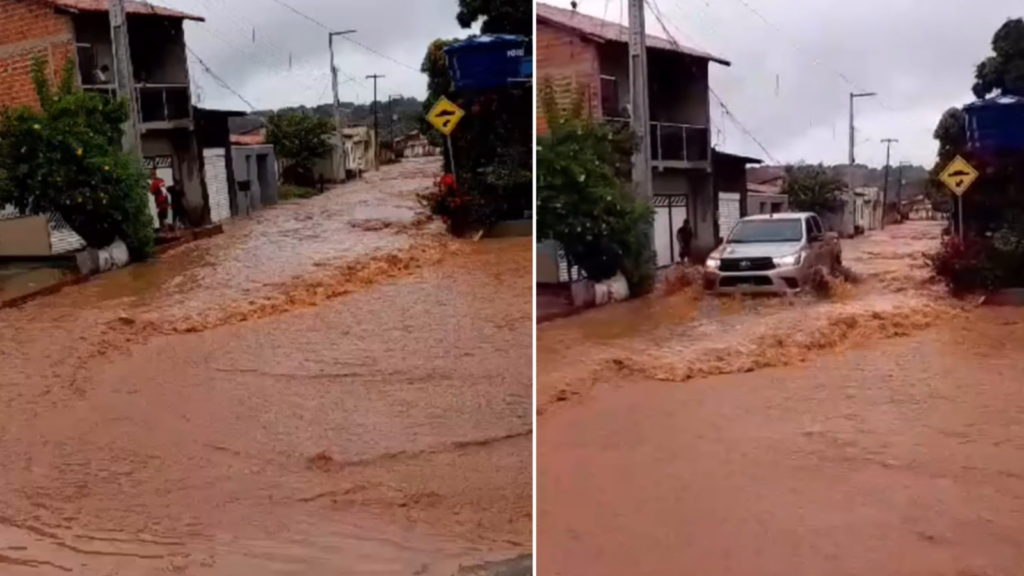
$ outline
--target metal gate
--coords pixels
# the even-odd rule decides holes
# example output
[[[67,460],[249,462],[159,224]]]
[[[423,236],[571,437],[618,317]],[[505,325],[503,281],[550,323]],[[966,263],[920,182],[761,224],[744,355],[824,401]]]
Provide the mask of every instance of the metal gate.
[[[676,232],[683,224],[688,215],[688,197],[684,195],[656,195],[653,199],[653,205],[655,209],[654,230],[654,237],[657,267],[664,267],[669,266],[678,261],[678,246],[676,246]]]

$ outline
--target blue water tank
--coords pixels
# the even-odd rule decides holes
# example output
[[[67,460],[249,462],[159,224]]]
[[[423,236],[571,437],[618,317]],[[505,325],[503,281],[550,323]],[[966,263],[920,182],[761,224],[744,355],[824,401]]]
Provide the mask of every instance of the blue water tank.
[[[1003,152],[1024,151],[1024,98],[1012,96],[999,96],[978,101],[965,105],[963,109],[966,119],[968,144],[971,149],[984,155]]]
[[[511,82],[522,80],[523,59],[527,56],[528,42],[525,37],[516,35],[481,35],[446,47],[444,51],[446,55],[449,72],[457,90],[475,90],[507,86]]]

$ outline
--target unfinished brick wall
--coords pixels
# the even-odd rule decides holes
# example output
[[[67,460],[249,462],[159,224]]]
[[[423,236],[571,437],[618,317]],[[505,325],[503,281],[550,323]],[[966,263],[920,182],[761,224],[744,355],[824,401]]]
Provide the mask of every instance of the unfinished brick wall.
[[[571,103],[574,95],[579,94],[584,98],[585,109],[590,113],[594,113],[595,108],[600,101],[600,69],[596,44],[567,29],[537,22],[535,65],[538,87],[550,82],[555,91],[557,104],[561,107],[566,107]],[[548,127],[546,118],[538,103],[537,122],[537,135],[547,134]]]
[[[33,59],[38,55],[48,61],[51,78],[57,79],[67,59],[74,57],[74,44],[72,24],[68,16],[55,13],[53,7],[44,2],[36,0],[0,0],[0,108],[24,105],[37,105],[38,101],[32,84],[30,70]]]

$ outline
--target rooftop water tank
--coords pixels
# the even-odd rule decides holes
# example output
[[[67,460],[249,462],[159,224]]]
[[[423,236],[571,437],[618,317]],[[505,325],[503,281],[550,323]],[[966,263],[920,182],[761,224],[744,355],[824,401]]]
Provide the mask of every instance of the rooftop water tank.
[[[447,46],[444,50],[447,58],[448,68],[457,90],[475,90],[507,86],[511,82],[529,80],[523,76],[524,59],[528,57],[527,52],[529,43],[526,37],[515,35],[482,35]],[[532,59],[530,59],[530,70],[532,73]]]
[[[966,119],[966,126],[968,145],[972,150],[983,155],[1019,151],[1024,151],[1024,98],[1013,96],[998,96],[967,104],[963,108]]]

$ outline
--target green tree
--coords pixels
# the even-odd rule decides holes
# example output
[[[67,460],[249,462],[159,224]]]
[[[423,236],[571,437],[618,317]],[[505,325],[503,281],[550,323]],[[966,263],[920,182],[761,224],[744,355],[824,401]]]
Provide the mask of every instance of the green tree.
[[[537,195],[536,216],[538,240],[555,240],[561,244],[572,261],[581,267],[590,279],[601,282],[622,270],[634,294],[641,294],[649,290],[653,283],[646,234],[654,214],[651,207],[630,193],[626,176],[634,145],[634,135],[628,130],[592,120],[582,113],[581,99],[577,97],[567,110],[558,110],[550,83],[545,83],[540,90],[540,104],[549,120],[549,133],[537,139]]]
[[[68,60],[57,86],[52,85],[47,75],[47,62],[40,58],[33,62],[32,73],[40,108],[24,107],[4,110],[0,115],[0,205],[10,204],[25,214],[59,213],[68,224],[92,248],[106,247],[119,238],[125,242],[134,259],[144,259],[152,253],[154,242],[154,227],[149,208],[147,177],[138,160],[120,150],[122,126],[127,118],[127,107],[123,101],[110,99],[95,93],[82,92],[75,87],[74,60]]]
[[[977,65],[975,73],[975,82],[972,88],[974,95],[979,99],[994,94],[1010,95],[1024,97],[1024,18],[1008,19],[994,34],[991,43],[993,54]]]
[[[937,160],[929,172],[925,193],[932,205],[933,209],[948,213],[952,208],[952,201],[949,189],[937,178],[943,169],[958,155],[963,153],[967,147],[966,117],[961,109],[953,107],[946,110],[938,122],[933,132],[933,137],[938,143]]]
[[[282,178],[287,184],[310,186],[314,184],[313,169],[317,160],[324,158],[334,150],[331,139],[335,132],[335,125],[328,119],[311,114],[294,113],[290,114],[275,114],[269,117],[267,122],[266,141],[274,146],[276,155],[289,163],[282,173]]]
[[[816,165],[795,165],[786,167],[786,181],[783,192],[788,196],[791,207],[801,211],[813,212],[819,215],[823,215],[834,210],[841,199],[840,194],[846,188],[846,184],[821,163]]]
[[[459,11],[457,15],[457,22],[464,28],[469,28],[482,19],[479,31],[483,34],[516,34],[532,38],[534,21],[533,10],[533,2],[529,0],[459,0]]]

